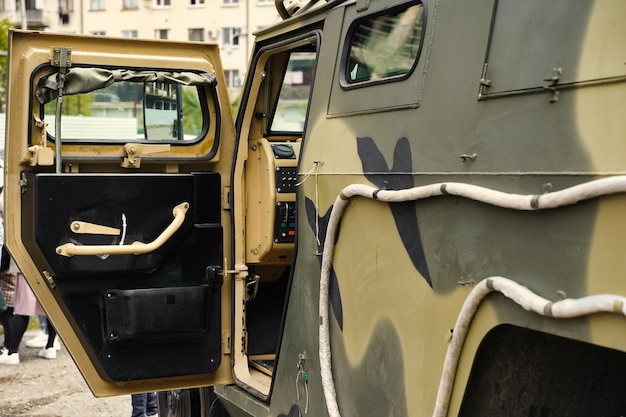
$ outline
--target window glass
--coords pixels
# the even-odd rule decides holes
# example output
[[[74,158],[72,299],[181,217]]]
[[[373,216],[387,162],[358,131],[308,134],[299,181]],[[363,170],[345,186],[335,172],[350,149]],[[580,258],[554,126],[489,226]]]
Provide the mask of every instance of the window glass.
[[[274,132],[297,132],[302,133],[304,126],[315,65],[315,60],[316,54],[313,52],[292,52],[290,56],[279,95],[277,104],[274,110],[270,130]]]
[[[163,40],[169,39],[169,29],[155,29],[155,39],[165,39]]]
[[[344,80],[350,83],[356,83],[407,75],[412,69],[417,61],[422,38],[424,15],[423,4],[414,4],[386,11],[382,14],[376,14],[356,22],[350,33],[348,57],[345,64]]]
[[[188,37],[190,41],[204,41],[204,29],[202,28],[191,28],[189,29],[188,30]]]
[[[239,70],[235,69],[234,70],[230,70],[226,69],[227,70],[224,70],[226,80],[226,84],[228,88],[240,87],[241,83],[241,80],[239,76]]]
[[[118,81],[106,87],[80,94],[64,95],[61,110],[61,140],[108,141],[195,141],[202,134],[205,123],[198,86],[153,81],[145,82]],[[53,139],[56,135],[55,118],[57,107],[57,99],[55,98],[44,105],[44,116],[49,136]]]
[[[241,31],[240,27],[224,27],[222,33],[222,45],[230,45],[235,46],[239,45],[239,35]]]
[[[90,5],[90,10],[105,10],[105,0],[91,0]]]

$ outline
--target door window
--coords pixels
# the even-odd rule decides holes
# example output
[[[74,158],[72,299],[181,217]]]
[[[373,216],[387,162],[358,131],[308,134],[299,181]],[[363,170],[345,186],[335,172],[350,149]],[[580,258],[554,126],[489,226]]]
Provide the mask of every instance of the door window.
[[[43,104],[48,136],[54,139],[59,133],[56,128],[57,119],[61,126],[60,133],[63,141],[185,141],[192,142],[199,139],[209,126],[208,113],[202,111],[206,106],[198,87],[214,85],[214,77],[190,72],[170,73],[124,70],[111,70],[100,68],[72,68],[66,75],[62,90],[67,92],[62,101],[58,100],[60,82],[58,81],[60,74],[56,72],[40,79],[37,91],[38,101]]]
[[[315,66],[315,52],[291,52],[286,71],[283,80],[271,124],[270,129],[273,132],[297,132],[301,135],[304,128],[304,123],[307,111],[310,91],[313,79],[313,73]]]

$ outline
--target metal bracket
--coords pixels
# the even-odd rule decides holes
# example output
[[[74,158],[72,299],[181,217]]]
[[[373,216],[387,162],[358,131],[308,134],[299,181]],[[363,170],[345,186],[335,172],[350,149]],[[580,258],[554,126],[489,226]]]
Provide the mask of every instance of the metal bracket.
[[[552,97],[549,102],[558,102],[559,98],[559,91],[557,87],[563,72],[562,68],[553,68],[553,75],[543,80],[549,83],[547,86],[544,86],[544,90],[545,89],[552,92]]]
[[[27,191],[28,185],[28,180],[25,172],[22,172],[21,175],[19,182],[20,189],[22,194],[23,194]]]
[[[256,297],[260,280],[260,276],[258,275],[250,275],[246,277],[246,300],[244,301],[250,301],[254,299]]]
[[[44,120],[39,119],[38,117],[34,117],[35,122],[35,126],[41,130],[41,137],[39,145],[33,145],[28,148],[28,151],[32,153],[29,164],[31,166],[50,166],[54,165],[54,153],[52,149],[47,146],[47,129],[48,123]]]
[[[71,58],[71,54],[72,50],[68,47],[53,47],[51,62],[52,65],[58,67],[63,68],[67,68],[72,66]]]
[[[224,281],[223,276],[219,274],[220,268],[219,266],[207,266],[205,274],[205,278],[208,284],[211,289],[216,289],[222,286]]]
[[[368,10],[370,2],[370,0],[357,0],[357,12],[362,12]]]

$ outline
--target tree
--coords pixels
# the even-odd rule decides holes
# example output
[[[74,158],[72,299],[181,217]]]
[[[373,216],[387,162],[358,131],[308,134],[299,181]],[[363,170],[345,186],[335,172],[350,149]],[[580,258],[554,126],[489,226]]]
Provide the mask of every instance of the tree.
[[[7,66],[8,34],[10,28],[15,26],[6,18],[2,18],[0,21],[0,92],[0,110],[5,111],[6,96],[7,74],[8,71]]]

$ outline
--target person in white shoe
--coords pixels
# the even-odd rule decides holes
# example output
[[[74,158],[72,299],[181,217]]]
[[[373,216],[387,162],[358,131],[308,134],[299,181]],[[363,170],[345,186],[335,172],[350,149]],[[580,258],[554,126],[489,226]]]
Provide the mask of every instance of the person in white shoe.
[[[5,356],[8,352],[7,344],[11,343],[12,325],[16,286],[16,274],[9,272],[11,258],[8,252],[4,247],[4,226],[2,208],[3,199],[1,198],[2,192],[2,187],[0,187],[0,244],[2,248],[0,254],[0,292],[1,290],[7,307],[0,310],[0,323],[4,330],[4,340],[0,347],[0,356]]]
[[[44,313],[36,298],[24,278],[15,265],[11,260],[12,265],[9,270],[16,269],[17,280],[14,312],[14,316],[12,322],[12,329],[11,340],[7,347],[9,351],[0,356],[0,364],[9,365],[16,365],[20,363],[18,349],[29,322],[31,316],[43,315]],[[56,359],[57,353],[53,346],[54,340],[56,336],[56,332],[52,326],[48,322],[48,342],[44,348],[38,353],[39,356],[48,359]]]
[[[26,341],[25,346],[31,348],[37,348],[41,349],[47,346],[49,337],[48,329],[50,325],[49,320],[46,315],[37,317],[40,323],[40,331],[33,337]],[[54,338],[53,346],[58,352],[61,347],[58,336]]]
[[[15,292],[16,276],[6,271],[0,271],[0,287],[5,299],[6,305],[6,309],[0,312],[0,323],[4,330],[4,340],[2,344],[0,344],[0,355],[5,354],[8,350],[7,346],[11,343],[12,329]]]

